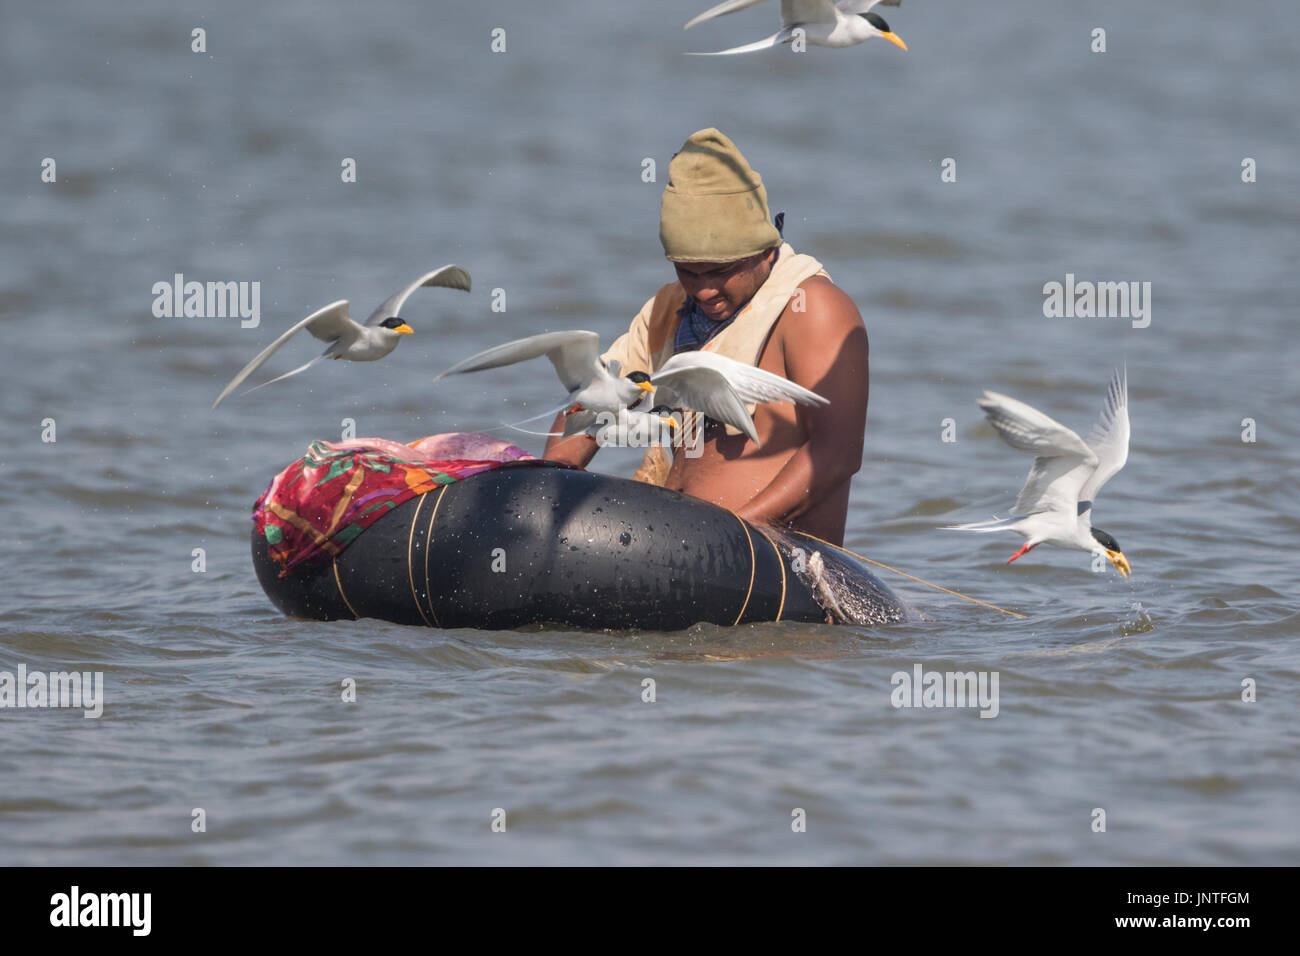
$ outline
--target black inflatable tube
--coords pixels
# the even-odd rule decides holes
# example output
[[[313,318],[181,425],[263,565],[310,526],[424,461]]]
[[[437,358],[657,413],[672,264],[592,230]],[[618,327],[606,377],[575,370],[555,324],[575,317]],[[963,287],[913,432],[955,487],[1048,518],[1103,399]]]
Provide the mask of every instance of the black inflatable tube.
[[[372,617],[403,624],[448,628],[504,629],[544,622],[581,629],[677,630],[699,622],[727,625],[764,621],[825,621],[828,615],[794,566],[803,559],[727,509],[652,485],[574,469],[514,466],[479,474],[409,500],[370,526],[331,563],[297,568],[281,578],[263,536],[252,534],[253,560],[260,583],[275,605],[290,616],[322,620]],[[902,604],[852,556],[808,538],[809,547],[820,551],[827,565],[860,581],[878,602]]]

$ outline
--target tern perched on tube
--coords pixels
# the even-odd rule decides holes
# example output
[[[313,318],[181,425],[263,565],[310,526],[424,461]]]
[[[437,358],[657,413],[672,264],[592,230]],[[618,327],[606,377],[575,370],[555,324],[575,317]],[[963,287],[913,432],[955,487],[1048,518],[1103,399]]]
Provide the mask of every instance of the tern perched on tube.
[[[485,350],[458,363],[435,378],[505,366],[544,356],[550,360],[569,395],[564,405],[544,414],[565,413],[564,435],[571,435],[591,427],[600,413],[633,408],[649,394],[663,390],[664,403],[694,410],[744,431],[757,445],[758,437],[746,403],[787,400],[806,405],[825,405],[828,400],[778,375],[708,352],[684,352],[670,358],[659,371],[649,374],[637,369],[624,376],[619,362],[601,360],[598,333],[576,330],[542,333]]]
[[[835,48],[854,46],[877,36],[882,37],[906,51],[906,44],[892,31],[882,17],[870,11],[877,5],[899,6],[900,0],[781,0],[782,27],[778,32],[762,40],[725,50],[691,55],[727,55],[757,51],[793,41],[797,31],[802,31],[805,41],[811,45]],[[728,0],[697,16],[685,25],[686,30],[700,22],[757,5],[764,0]]]
[[[1043,543],[1105,556],[1125,578],[1132,570],[1117,541],[1108,533],[1092,526],[1092,509],[1098,491],[1126,464],[1130,435],[1126,373],[1116,372],[1112,377],[1099,421],[1091,428],[1086,443],[1075,432],[1027,404],[1001,394],[986,391],[978,403],[1000,437],[1011,447],[1037,455],[1011,514],[1018,517],[946,527],[945,530],[984,532],[1007,530],[1023,535],[1027,542],[1008,559],[1008,564]]]
[[[315,338],[329,343],[324,352],[302,366],[248,390],[253,391],[295,375],[326,359],[344,359],[352,361],[374,361],[384,357],[394,350],[403,335],[412,334],[413,330],[398,314],[409,296],[421,287],[438,286],[471,291],[471,277],[464,268],[454,265],[446,265],[423,276],[386,300],[361,324],[350,318],[347,300],[340,300],[326,306],[294,325],[255,357],[232,379],[213,404],[213,410],[231,393],[297,333],[305,328]]]

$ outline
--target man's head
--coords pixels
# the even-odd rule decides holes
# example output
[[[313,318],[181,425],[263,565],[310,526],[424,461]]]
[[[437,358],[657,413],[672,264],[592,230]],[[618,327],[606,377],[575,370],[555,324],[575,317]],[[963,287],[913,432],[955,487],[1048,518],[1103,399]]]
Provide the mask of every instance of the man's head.
[[[660,238],[667,258],[677,267],[679,279],[710,317],[723,321],[765,281],[774,250],[782,239],[772,223],[761,178],[731,141],[714,127],[695,132],[670,162],[669,178],[661,204]]]
[[[716,321],[725,321],[750,299],[769,276],[775,252],[770,250],[732,262],[674,262],[677,276],[686,293],[697,302],[705,316]]]

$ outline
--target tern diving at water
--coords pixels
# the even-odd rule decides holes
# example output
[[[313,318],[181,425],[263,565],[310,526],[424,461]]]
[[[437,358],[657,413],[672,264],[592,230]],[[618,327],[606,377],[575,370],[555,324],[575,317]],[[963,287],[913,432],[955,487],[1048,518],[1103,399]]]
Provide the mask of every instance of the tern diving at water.
[[[315,338],[329,343],[322,354],[301,366],[249,390],[253,391],[295,375],[326,359],[344,359],[352,361],[374,361],[385,357],[394,350],[403,335],[412,334],[413,330],[398,314],[411,294],[421,287],[440,286],[470,292],[472,278],[464,268],[454,265],[446,265],[423,276],[386,300],[361,324],[350,318],[347,299],[336,301],[301,320],[268,346],[246,365],[227,385],[212,406],[215,410],[226,397],[260,367],[298,332],[305,329]]]
[[[676,354],[651,376],[637,369],[624,376],[619,362],[601,360],[598,333],[582,330],[543,333],[487,349],[456,364],[435,378],[510,365],[543,356],[550,360],[569,395],[563,406],[543,414],[566,411],[564,435],[574,435],[591,427],[601,412],[617,413],[621,409],[631,409],[652,392],[666,404],[688,408],[743,431],[756,444],[760,442],[746,404],[771,401],[789,401],[806,405],[824,405],[828,402],[819,395],[780,376],[710,352],[695,351]]]
[[[1125,578],[1132,570],[1117,541],[1108,533],[1091,525],[1094,500],[1104,484],[1124,466],[1128,455],[1130,435],[1126,373],[1116,372],[1112,377],[1099,421],[1091,428],[1086,443],[1075,432],[1027,404],[988,390],[977,402],[1000,437],[1011,447],[1037,455],[1028,477],[1010,513],[1016,517],[946,527],[942,529],[980,532],[1013,531],[1027,538],[1025,544],[1008,559],[1008,564],[1043,543],[1105,556]]]
[[[882,17],[870,10],[877,5],[899,6],[900,0],[781,0],[781,28],[777,33],[758,41],[724,50],[690,55],[728,55],[752,52],[792,42],[800,30],[806,43],[816,46],[842,48],[857,45],[875,37],[883,37],[906,52],[906,44],[892,31]],[[685,26],[686,30],[701,22],[757,5],[764,0],[727,0],[692,19]]]

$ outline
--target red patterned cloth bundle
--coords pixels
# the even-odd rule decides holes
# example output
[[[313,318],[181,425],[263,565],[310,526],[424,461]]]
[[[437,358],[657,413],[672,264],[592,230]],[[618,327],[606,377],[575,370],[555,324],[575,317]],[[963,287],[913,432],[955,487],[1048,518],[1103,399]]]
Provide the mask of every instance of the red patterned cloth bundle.
[[[375,521],[410,498],[476,474],[517,463],[547,464],[513,445],[486,435],[470,433],[450,433],[431,436],[407,445],[384,439],[365,438],[335,443],[317,440],[310,445],[305,456],[278,474],[254,505],[253,518],[257,532],[267,539],[270,555],[281,567],[281,577],[303,562],[332,559]]]

